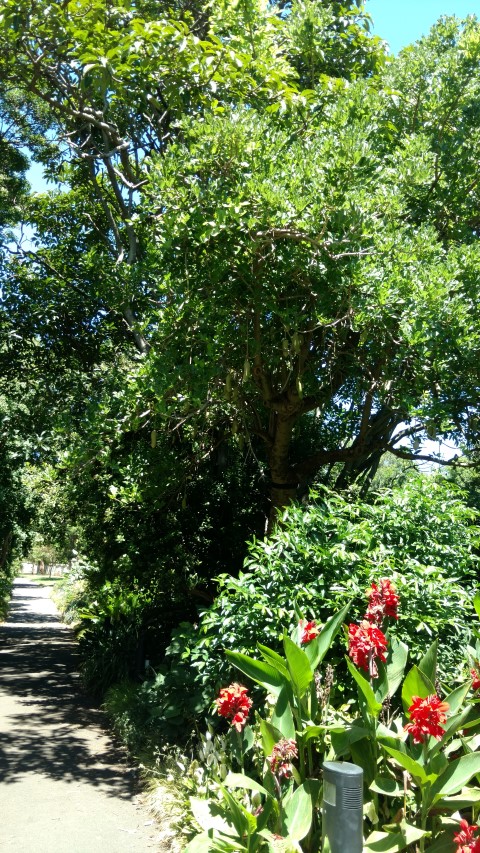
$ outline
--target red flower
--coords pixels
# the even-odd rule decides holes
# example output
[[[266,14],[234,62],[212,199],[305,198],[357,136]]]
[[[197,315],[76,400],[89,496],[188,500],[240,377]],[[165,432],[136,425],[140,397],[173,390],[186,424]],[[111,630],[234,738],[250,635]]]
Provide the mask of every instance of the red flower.
[[[397,612],[399,599],[392,582],[388,579],[382,578],[379,582],[379,586],[373,582],[367,593],[369,601],[365,619],[380,626],[385,616],[394,619],[398,619],[398,614]]]
[[[230,720],[232,726],[241,732],[247,721],[248,714],[253,703],[252,699],[247,696],[248,689],[236,683],[232,683],[229,687],[221,689],[218,697],[216,701],[217,710],[220,715]]]
[[[371,677],[378,677],[378,671],[375,661],[375,657],[378,657],[382,662],[386,661],[385,653],[387,648],[387,641],[385,636],[380,629],[379,629],[365,620],[358,625],[354,624],[349,624],[349,654],[355,664],[359,667],[370,673]]]
[[[281,778],[288,778],[291,774],[291,760],[298,758],[298,748],[295,740],[291,739],[283,739],[273,747],[272,754],[268,758],[270,766],[271,772]]]
[[[317,637],[321,631],[317,626],[315,621],[304,622],[306,620],[300,620],[299,624],[299,628],[301,632],[300,641],[301,644],[307,644]]]
[[[478,664],[470,670],[470,674],[472,679],[472,688],[475,692],[480,689],[480,673],[477,668]]]
[[[409,732],[412,736],[414,743],[423,743],[429,735],[440,740],[446,732],[439,723],[445,723],[447,718],[446,713],[449,709],[448,703],[442,702],[437,695],[433,695],[426,698],[422,698],[417,696],[412,697],[412,705],[409,707],[408,712],[411,722],[405,726],[405,730]]]
[[[473,834],[479,827],[475,825],[469,825],[466,820],[462,819],[460,822],[461,831],[457,834],[455,834],[453,840],[458,846],[455,853],[480,853],[480,839],[477,835],[476,839]]]

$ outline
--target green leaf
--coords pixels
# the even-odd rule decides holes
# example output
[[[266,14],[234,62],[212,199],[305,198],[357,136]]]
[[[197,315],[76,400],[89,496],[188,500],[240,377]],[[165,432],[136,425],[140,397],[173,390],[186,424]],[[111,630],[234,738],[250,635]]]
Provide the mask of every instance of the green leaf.
[[[351,727],[346,729],[340,733],[332,732],[331,737],[332,745],[336,757],[339,757],[350,750],[351,744],[361,740],[369,735],[369,730],[363,727],[352,725]]]
[[[327,653],[330,648],[335,637],[344,621],[349,609],[351,605],[347,604],[327,621],[320,633],[317,637],[305,646],[305,653],[309,660],[312,670],[316,669]]]
[[[203,832],[203,833],[196,835],[187,845],[184,849],[184,853],[211,853],[212,847],[212,839],[207,832]]]
[[[394,777],[383,774],[378,775],[370,786],[371,791],[385,795],[398,797],[403,796],[403,788]]]
[[[437,802],[437,808],[446,810],[455,811],[471,807],[473,805],[480,803],[480,788],[466,788],[457,794],[450,797],[446,797]]]
[[[388,639],[390,647],[386,665],[388,688],[388,695],[393,696],[403,680],[405,668],[408,656],[408,647],[394,636]]]
[[[222,786],[219,786],[228,808],[228,812],[239,838],[243,838],[244,835],[250,835],[255,832],[257,824],[256,817],[246,810],[243,805],[239,803],[233,795]]]
[[[460,709],[470,689],[471,685],[470,681],[458,687],[445,697],[444,701],[448,703],[450,709],[449,713],[453,715]]]
[[[443,797],[453,795],[462,789],[470,780],[474,776],[480,772],[480,753],[473,753],[463,756],[449,764],[447,768],[431,787],[430,792],[431,803],[434,804]]]
[[[418,668],[429,680],[434,685],[436,678],[437,661],[438,641],[437,638],[431,645],[419,663]]]
[[[313,671],[310,665],[309,660],[305,652],[301,649],[285,634],[283,641],[289,673],[296,692],[301,698],[305,693],[313,679]]]
[[[279,654],[273,650],[257,642],[257,647],[267,663],[276,669],[284,676],[288,678],[288,670],[286,660]]]
[[[281,691],[278,698],[271,721],[272,725],[281,732],[284,738],[289,739],[295,739],[295,726],[290,701],[290,688],[284,687]]]
[[[379,832],[373,832],[367,839],[363,847],[364,853],[399,853],[428,834],[426,831],[409,824],[403,824],[402,831],[389,833]]]
[[[324,726],[308,725],[298,734],[301,736],[303,744],[305,744],[312,739],[317,738],[325,734],[326,731],[339,733],[344,731],[344,725],[334,725]]]
[[[263,748],[265,757],[270,756],[275,745],[281,740],[283,736],[280,730],[278,729],[269,722],[258,716],[257,715],[258,722],[259,722]]]
[[[232,829],[232,824],[227,821],[224,809],[223,810],[215,800],[208,800],[196,797],[190,797],[190,805],[192,813],[199,826],[204,830],[216,829],[224,832],[228,834]]]
[[[347,666],[350,672],[357,684],[366,702],[370,714],[376,719],[382,708],[382,705],[376,700],[374,692],[369,682],[354,665],[350,659],[346,657]]]
[[[225,650],[225,654],[238,669],[254,681],[260,684],[273,694],[278,696],[285,683],[284,677],[273,667],[265,662],[251,658],[244,654],[227,650]]]
[[[473,605],[477,614],[477,615],[480,620],[480,590],[478,590],[475,595],[473,601]]]
[[[227,776],[224,780],[224,784],[228,786],[246,789],[256,791],[268,797],[270,796],[269,792],[259,783],[255,780],[242,773],[237,773],[229,772]]]
[[[310,791],[303,785],[295,790],[292,796],[284,805],[284,825],[289,837],[294,841],[300,841],[306,836],[310,829],[312,821],[312,800]]]
[[[398,750],[382,744],[384,750],[392,757],[393,757],[400,766],[409,772],[411,776],[418,780],[421,783],[425,783],[429,780],[423,767],[409,755]]]
[[[436,693],[435,686],[423,672],[418,667],[414,665],[407,675],[404,681],[402,691],[402,700],[405,711],[409,709],[412,704],[412,700],[414,696],[425,698]]]

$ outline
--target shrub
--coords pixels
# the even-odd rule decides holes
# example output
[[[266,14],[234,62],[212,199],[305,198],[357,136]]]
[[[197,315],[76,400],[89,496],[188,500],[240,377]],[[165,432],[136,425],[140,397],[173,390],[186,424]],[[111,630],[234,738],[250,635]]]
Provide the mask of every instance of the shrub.
[[[396,489],[391,489],[371,504],[323,490],[314,493],[309,507],[291,507],[286,513],[283,525],[269,541],[252,541],[243,571],[237,579],[224,574],[218,579],[219,593],[214,605],[204,612],[198,624],[183,623],[173,632],[164,670],[149,688],[157,697],[158,726],[167,737],[173,731],[185,734],[208,708],[221,682],[232,676],[223,651],[230,649],[247,653],[254,651],[258,641],[279,649],[283,630],[291,631],[300,614],[325,621],[329,614],[352,600],[351,618],[357,618],[362,611],[365,588],[379,575],[393,579],[409,619],[401,616],[393,631],[407,644],[416,659],[436,635],[442,638],[442,668],[439,677],[460,678],[458,647],[468,641],[470,633],[465,621],[472,609],[471,600],[476,577],[478,530],[474,523],[476,514],[463,503],[461,493],[442,478],[419,475]],[[344,655],[337,646],[337,660]]]

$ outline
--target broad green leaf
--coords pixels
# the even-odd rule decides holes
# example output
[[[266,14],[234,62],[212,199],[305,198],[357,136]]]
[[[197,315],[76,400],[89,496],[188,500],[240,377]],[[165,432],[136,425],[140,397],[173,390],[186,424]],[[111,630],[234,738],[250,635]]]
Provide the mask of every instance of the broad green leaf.
[[[295,790],[292,797],[284,805],[284,825],[289,837],[294,841],[300,841],[306,836],[310,829],[312,821],[312,800],[310,791],[303,785]]]
[[[449,764],[447,768],[431,787],[430,792],[431,803],[434,804],[443,797],[455,794],[468,784],[471,778],[480,772],[480,753],[472,753],[463,756]]]
[[[206,831],[194,837],[187,845],[184,849],[184,853],[211,853],[212,847],[212,839]]]
[[[470,709],[467,706],[462,712],[451,717],[449,717],[444,725],[445,733],[441,739],[435,743],[433,747],[430,747],[430,754],[434,755],[444,749],[449,740],[452,738],[459,729],[463,729],[469,714]]]
[[[310,726],[306,726],[299,734],[301,737],[304,744],[314,738],[318,738],[328,731],[332,733],[342,733],[345,729],[342,724],[338,725],[332,724],[333,725],[319,726],[312,725]]]
[[[477,614],[477,615],[480,620],[480,590],[476,592],[476,593],[473,600],[473,605]]]
[[[273,667],[278,670],[279,673],[288,678],[288,670],[286,660],[279,654],[273,650],[257,642],[257,646],[265,661]]]
[[[428,678],[418,667],[414,665],[405,678],[402,689],[402,700],[405,712],[409,709],[412,704],[412,700],[414,696],[425,698],[436,693],[435,686]]]
[[[364,853],[399,853],[428,834],[426,831],[409,824],[402,824],[402,831],[389,833],[379,832],[373,832],[367,839],[363,847]]]
[[[250,835],[256,830],[257,822],[255,816],[249,812],[245,808],[242,804],[238,802],[234,796],[222,786],[219,786],[228,808],[228,816],[231,816],[231,820],[240,839],[246,835]]]
[[[386,671],[387,669],[388,693],[389,696],[393,696],[403,680],[405,668],[408,656],[408,647],[394,636],[389,639],[390,647],[390,652],[387,658]]]
[[[427,678],[434,685],[436,678],[438,643],[438,639],[436,639],[429,648],[418,664],[418,668]]]
[[[269,722],[258,716],[256,717],[259,723],[264,753],[265,757],[270,756],[274,747],[283,737],[282,732],[279,730]]]
[[[411,776],[423,783],[427,782],[428,777],[423,767],[409,755],[396,749],[383,745],[383,749],[392,757],[394,758],[399,765],[409,772]]]
[[[339,757],[350,750],[350,746],[354,743],[361,740],[369,735],[369,730],[360,726],[352,725],[351,727],[346,729],[340,733],[333,731],[331,735],[332,746],[336,757]]]
[[[449,714],[451,715],[456,714],[462,705],[470,689],[471,685],[470,681],[458,687],[445,697],[444,701],[449,704]]]
[[[370,714],[376,718],[381,711],[382,705],[376,700],[374,692],[369,682],[359,671],[348,657],[346,657],[347,666],[350,672],[357,684],[366,702]]]
[[[255,780],[242,773],[229,772],[224,780],[224,784],[231,787],[234,787],[257,791],[267,796],[270,796],[269,792],[259,783]]]
[[[241,653],[225,650],[225,654],[238,669],[250,678],[260,684],[273,694],[278,696],[282,688],[285,684],[285,678],[273,667],[265,662],[256,660]]]
[[[403,796],[403,788],[394,777],[383,774],[378,775],[370,786],[370,790],[387,796],[394,796],[396,797]]]
[[[480,802],[480,788],[465,788],[457,794],[449,797],[446,797],[437,802],[437,808],[451,811],[455,811],[465,809]]]
[[[309,660],[312,670],[315,670],[324,658],[330,648],[335,637],[344,621],[351,604],[347,604],[327,621],[319,634],[315,639],[305,646],[305,653]]]
[[[313,672],[306,653],[300,648],[285,634],[283,642],[289,673],[296,692],[301,698],[305,693],[313,679]]]
[[[272,725],[281,732],[284,738],[289,739],[295,739],[295,726],[290,701],[290,688],[284,687],[280,692],[271,721]]]
[[[232,829],[232,823],[227,821],[224,808],[223,810],[217,802],[196,797],[190,797],[190,805],[192,813],[199,826],[204,830],[216,829],[224,832],[228,834]]]

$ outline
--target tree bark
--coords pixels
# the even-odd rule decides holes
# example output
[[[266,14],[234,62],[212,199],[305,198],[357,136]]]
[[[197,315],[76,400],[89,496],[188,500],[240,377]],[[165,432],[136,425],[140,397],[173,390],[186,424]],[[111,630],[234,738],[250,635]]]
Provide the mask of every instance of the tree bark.
[[[270,495],[271,505],[267,529],[267,534],[270,535],[273,531],[283,510],[295,499],[299,482],[298,478],[290,463],[290,446],[293,428],[297,417],[286,417],[279,414],[272,415],[273,422],[272,427],[271,443],[268,456],[271,480]]]
[[[3,540],[0,550],[0,570],[3,570],[6,566],[11,546],[12,536],[12,532],[10,531]]]

